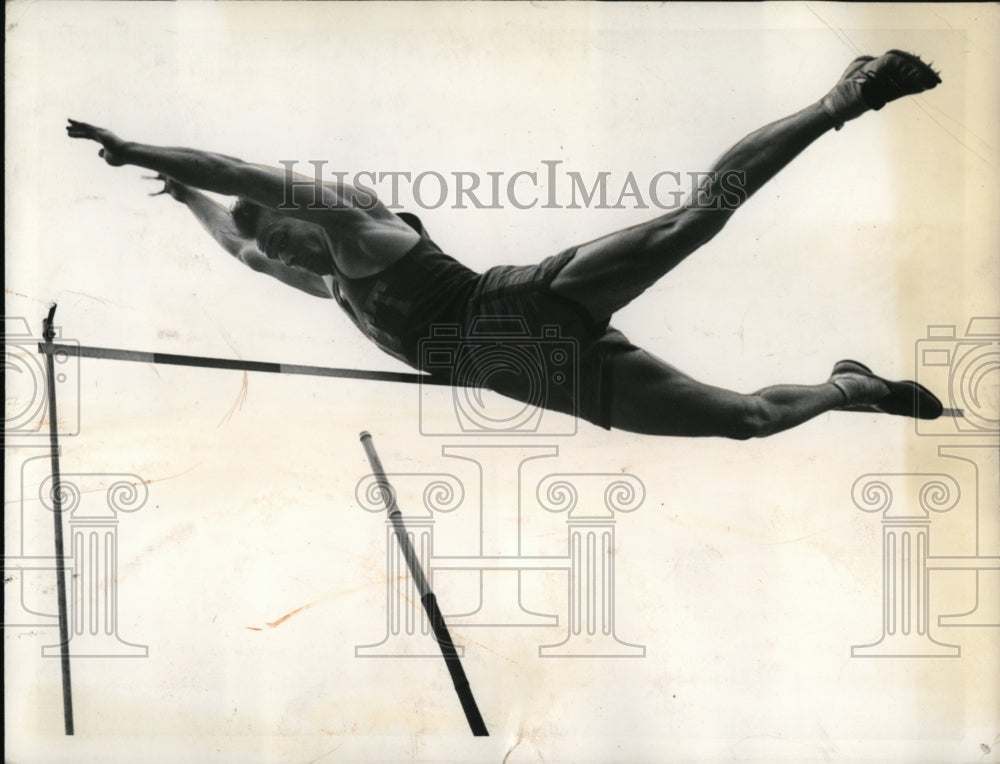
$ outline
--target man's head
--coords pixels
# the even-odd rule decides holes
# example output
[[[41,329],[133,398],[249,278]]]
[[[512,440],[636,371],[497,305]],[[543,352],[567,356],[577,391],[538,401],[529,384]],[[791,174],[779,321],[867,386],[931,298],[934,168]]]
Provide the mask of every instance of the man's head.
[[[231,216],[240,234],[255,241],[258,247],[270,259],[279,261],[286,265],[300,267],[321,276],[333,273],[332,258],[323,229],[312,223],[290,217],[241,198],[231,208]]]

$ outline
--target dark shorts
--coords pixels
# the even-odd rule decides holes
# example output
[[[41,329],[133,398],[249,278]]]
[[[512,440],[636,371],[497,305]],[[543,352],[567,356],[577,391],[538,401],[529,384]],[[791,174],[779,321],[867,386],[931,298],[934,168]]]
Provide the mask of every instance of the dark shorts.
[[[463,379],[515,399],[582,418],[607,429],[611,428],[611,409],[614,362],[621,354],[636,349],[622,333],[609,326],[608,321],[596,323],[580,304],[551,290],[550,286],[556,275],[574,256],[576,247],[529,266],[498,266],[483,273],[469,301],[463,323],[466,328],[465,344],[480,349],[480,357],[488,362],[474,364]]]

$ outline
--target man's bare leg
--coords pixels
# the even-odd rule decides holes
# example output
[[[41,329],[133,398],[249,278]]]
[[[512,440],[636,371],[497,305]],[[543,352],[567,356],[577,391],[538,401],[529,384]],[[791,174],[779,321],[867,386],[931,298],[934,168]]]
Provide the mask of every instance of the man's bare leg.
[[[581,246],[551,284],[553,291],[581,303],[596,321],[604,320],[639,295],[719,232],[738,207],[820,136],[873,108],[881,108],[887,101],[934,87],[940,81],[930,68],[909,54],[891,52],[877,59],[864,57],[854,60],[835,87],[823,99],[801,111],[757,130],[737,143],[719,159],[703,185],[681,209]],[[735,197],[724,188],[721,180],[731,173],[740,173],[742,192]]]
[[[644,434],[689,437],[714,436],[739,439],[768,436],[799,425],[819,415],[846,405],[862,405],[876,402],[887,394],[888,388],[879,380],[857,374],[836,374],[826,383],[812,386],[796,385],[780,385],[766,388],[752,394],[742,394],[700,383],[644,350],[636,349],[615,357],[613,371],[613,393],[610,425],[615,428]]]

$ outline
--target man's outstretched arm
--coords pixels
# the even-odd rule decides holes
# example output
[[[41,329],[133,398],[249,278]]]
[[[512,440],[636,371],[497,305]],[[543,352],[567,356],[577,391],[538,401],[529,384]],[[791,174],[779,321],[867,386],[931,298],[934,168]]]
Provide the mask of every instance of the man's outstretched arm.
[[[99,154],[109,165],[118,166],[128,164],[146,168],[186,185],[229,196],[238,196],[293,217],[319,223],[325,222],[330,214],[349,215],[363,214],[381,206],[373,195],[348,187],[296,178],[294,183],[285,171],[251,164],[229,156],[188,148],[155,146],[125,141],[108,130],[70,119],[66,130],[69,137],[92,140],[101,144]]]
[[[330,299],[331,295],[322,278],[301,268],[285,265],[279,261],[270,259],[258,249],[255,243],[240,234],[228,210],[197,190],[168,177],[158,176],[164,183],[163,190],[152,195],[167,194],[187,207],[210,235],[230,254],[254,270],[268,275],[311,295]]]

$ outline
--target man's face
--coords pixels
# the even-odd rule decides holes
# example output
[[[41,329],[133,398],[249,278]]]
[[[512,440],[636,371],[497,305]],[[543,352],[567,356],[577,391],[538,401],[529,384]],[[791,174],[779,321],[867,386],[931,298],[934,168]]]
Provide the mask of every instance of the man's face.
[[[265,211],[260,217],[257,225],[256,244],[270,259],[279,261],[286,265],[299,267],[321,276],[332,273],[331,258],[323,231],[320,227],[311,223],[284,216],[270,211]]]

